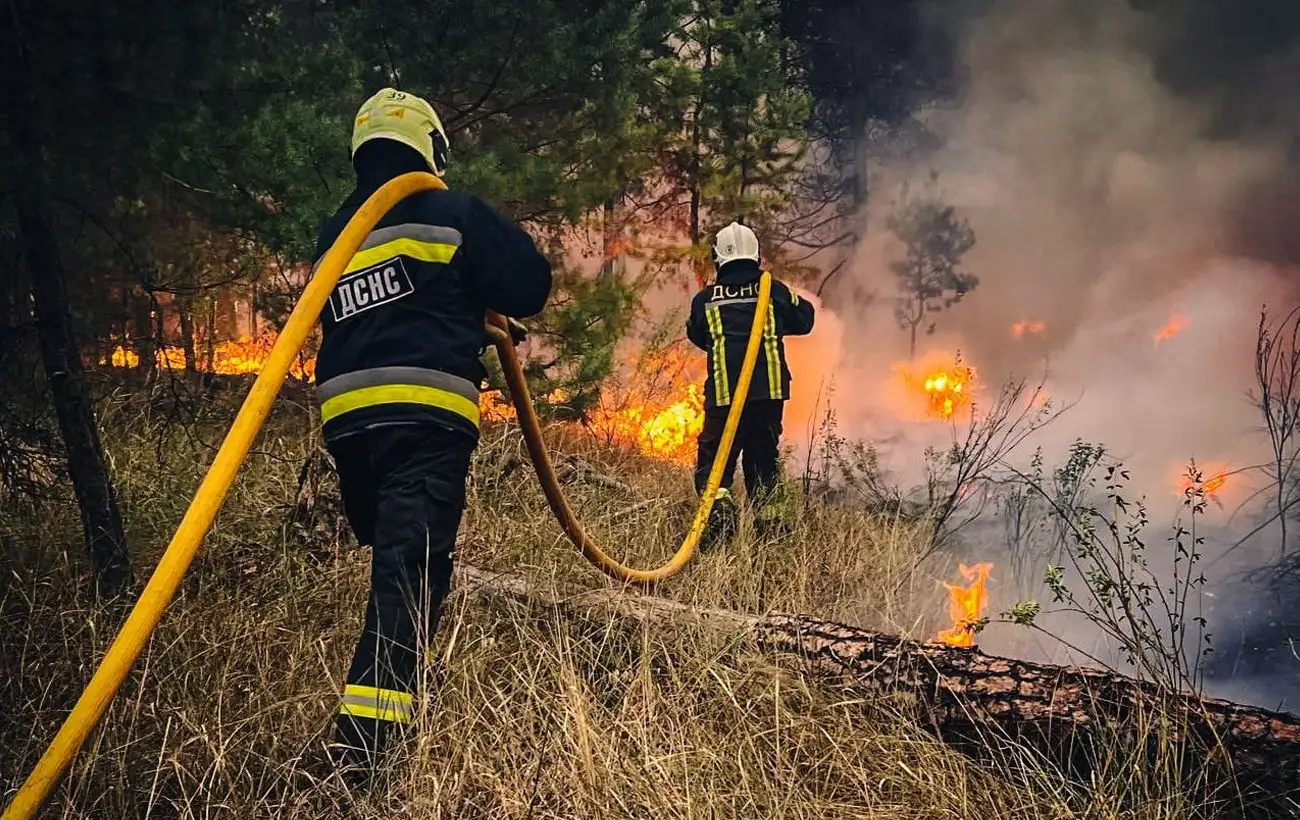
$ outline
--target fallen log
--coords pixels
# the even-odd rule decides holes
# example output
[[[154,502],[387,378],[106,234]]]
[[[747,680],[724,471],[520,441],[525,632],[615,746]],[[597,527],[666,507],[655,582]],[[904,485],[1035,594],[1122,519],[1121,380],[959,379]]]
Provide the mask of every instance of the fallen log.
[[[461,566],[457,586],[462,593],[490,598],[504,596],[525,604],[548,606],[586,617],[596,613],[645,622],[688,621],[742,634],[754,650],[793,661],[800,671],[866,696],[904,698],[913,705],[918,722],[964,751],[978,755],[1003,742],[1027,743],[1084,776],[1099,754],[1113,755],[1116,741],[1129,744],[1153,766],[1160,755],[1181,754],[1189,788],[1238,805],[1238,816],[1293,816],[1300,792],[1300,716],[1167,690],[1111,672],[1079,667],[1060,667],[985,654],[977,649],[925,643],[801,615],[773,614],[761,616],[723,610],[704,610],[657,597],[608,588],[565,594],[543,592],[521,577]]]

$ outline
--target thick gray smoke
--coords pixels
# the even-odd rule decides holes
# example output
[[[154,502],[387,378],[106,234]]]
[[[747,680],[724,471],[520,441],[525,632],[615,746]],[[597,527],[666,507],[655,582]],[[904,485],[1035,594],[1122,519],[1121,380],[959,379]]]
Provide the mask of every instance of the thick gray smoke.
[[[945,197],[973,225],[978,241],[965,263],[983,282],[966,300],[936,317],[937,331],[922,342],[921,351],[961,351],[990,394],[1007,377],[1048,375],[1047,390],[1054,400],[1079,402],[1031,442],[1044,446],[1049,463],[1059,462],[1075,438],[1103,443],[1132,469],[1135,489],[1151,501],[1153,527],[1165,527],[1179,507],[1178,477],[1190,457],[1215,470],[1256,465],[1267,451],[1258,412],[1249,400],[1258,314],[1265,302],[1279,314],[1292,305],[1300,277],[1300,162],[1300,37],[1293,3],[1182,1],[1139,8],[1124,0],[994,0],[980,17],[951,26],[936,5],[936,30],[959,41],[969,75],[969,92],[959,106],[921,115],[942,146],[931,154],[877,164],[865,243],[827,298],[820,337],[795,346],[798,396],[787,425],[796,436],[808,428],[813,392],[832,379],[842,434],[891,443],[888,465],[902,482],[916,481],[920,450],[951,435],[942,425],[901,422],[891,367],[907,357],[907,339],[893,322],[891,262],[900,252],[884,225],[897,186],[937,170]],[[1228,514],[1259,486],[1256,475],[1230,479],[1211,515],[1229,536],[1235,527]],[[1277,693],[1240,687],[1219,690],[1260,701]],[[1217,564],[1220,571],[1242,568],[1235,558]]]

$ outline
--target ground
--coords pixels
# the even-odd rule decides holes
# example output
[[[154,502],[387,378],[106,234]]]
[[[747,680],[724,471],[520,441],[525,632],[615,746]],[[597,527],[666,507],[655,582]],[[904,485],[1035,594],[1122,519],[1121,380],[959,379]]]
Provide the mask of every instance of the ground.
[[[421,715],[407,758],[371,797],[357,798],[329,777],[320,753],[363,611],[368,557],[341,524],[328,470],[302,468],[320,444],[307,405],[289,395],[277,408],[173,605],[55,797],[56,817],[481,817],[520,818],[705,817],[902,818],[1186,817],[1190,809],[1176,791],[1122,769],[1081,785],[1013,750],[1000,762],[979,764],[946,747],[891,704],[866,702],[748,650],[724,633],[678,623],[632,625],[610,618],[456,594],[449,602],[428,672],[437,694]],[[0,785],[11,795],[87,681],[122,612],[89,602],[77,514],[64,487],[39,503],[6,503],[0,516],[0,708]],[[801,612],[920,636],[937,624],[917,621],[918,613],[946,614],[939,579],[910,572],[923,533],[904,521],[810,498],[792,535],[775,542],[757,539],[747,525],[729,549],[705,555],[658,593],[703,608]],[[179,417],[170,398],[102,401],[100,416],[139,574],[152,569],[222,435],[236,398]],[[488,427],[475,462],[458,562],[522,575],[541,590],[608,585],[571,547],[549,514],[512,426]],[[567,487],[580,514],[603,544],[630,563],[664,561],[683,532],[694,502],[686,470],[593,442],[572,428],[556,430],[554,445],[625,486],[577,479]]]

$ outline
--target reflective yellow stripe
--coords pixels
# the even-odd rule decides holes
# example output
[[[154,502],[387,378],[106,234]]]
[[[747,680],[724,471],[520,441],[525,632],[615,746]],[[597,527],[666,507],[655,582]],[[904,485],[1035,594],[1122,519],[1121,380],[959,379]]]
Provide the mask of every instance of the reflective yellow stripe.
[[[444,243],[424,241],[407,237],[401,237],[358,252],[352,259],[345,270],[343,275],[367,268],[400,255],[427,262],[448,263],[459,249],[456,245]]]
[[[348,684],[345,690],[343,701],[340,706],[340,713],[356,717],[393,722],[408,722],[413,714],[414,700],[410,693],[400,691],[360,685]]]
[[[774,311],[769,309],[764,335],[764,346],[769,385],[769,395],[771,399],[779,399],[783,398],[779,352]]]
[[[326,423],[339,416],[352,411],[374,406],[398,403],[415,404],[436,407],[452,412],[468,420],[477,427],[481,423],[478,404],[454,392],[423,385],[389,384],[364,387],[342,393],[321,403],[322,423]]]
[[[719,307],[712,305],[706,307],[706,316],[713,339],[713,359],[715,390],[715,403],[721,407],[730,404],[730,391],[725,357],[726,353],[724,328]]]
[[[409,706],[415,701],[411,693],[400,690],[395,690],[357,684],[347,684],[345,688],[345,695],[376,699],[386,697]]]

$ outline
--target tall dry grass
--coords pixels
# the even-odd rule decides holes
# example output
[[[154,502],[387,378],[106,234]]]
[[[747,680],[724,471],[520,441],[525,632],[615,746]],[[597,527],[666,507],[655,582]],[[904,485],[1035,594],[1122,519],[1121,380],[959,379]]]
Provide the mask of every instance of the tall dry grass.
[[[938,743],[903,710],[804,679],[721,632],[679,624],[646,624],[455,594],[449,600],[428,675],[436,696],[423,709],[416,734],[386,782],[368,796],[351,794],[330,775],[321,755],[366,596],[368,553],[351,548],[326,477],[306,527],[288,527],[302,463],[318,446],[312,414],[288,400],[270,421],[175,602],[56,796],[50,818],[360,817],[611,818],[1175,818],[1196,814],[1172,778],[1134,777],[1135,757],[1120,754],[1089,783],[1074,783],[1026,750],[1013,749],[979,764]],[[6,504],[0,521],[0,786],[11,795],[90,676],[124,613],[89,602],[76,510],[65,493],[37,504]],[[753,611],[795,611],[919,635],[934,626],[917,615],[942,615],[937,582],[909,574],[921,537],[910,525],[849,508],[811,503],[790,538],[762,541],[746,525],[733,546],[701,557],[660,593],[697,606]],[[107,402],[100,414],[137,566],[146,571],[157,559],[224,430],[231,408],[207,408],[187,425],[135,397]],[[529,466],[511,466],[521,447],[511,429],[488,430],[474,466],[458,561],[524,575],[542,590],[607,584],[572,550],[547,511]],[[694,503],[688,475],[556,430],[556,444],[627,485],[627,492],[580,479],[569,486],[574,503],[597,537],[625,560],[648,564],[667,559]]]

